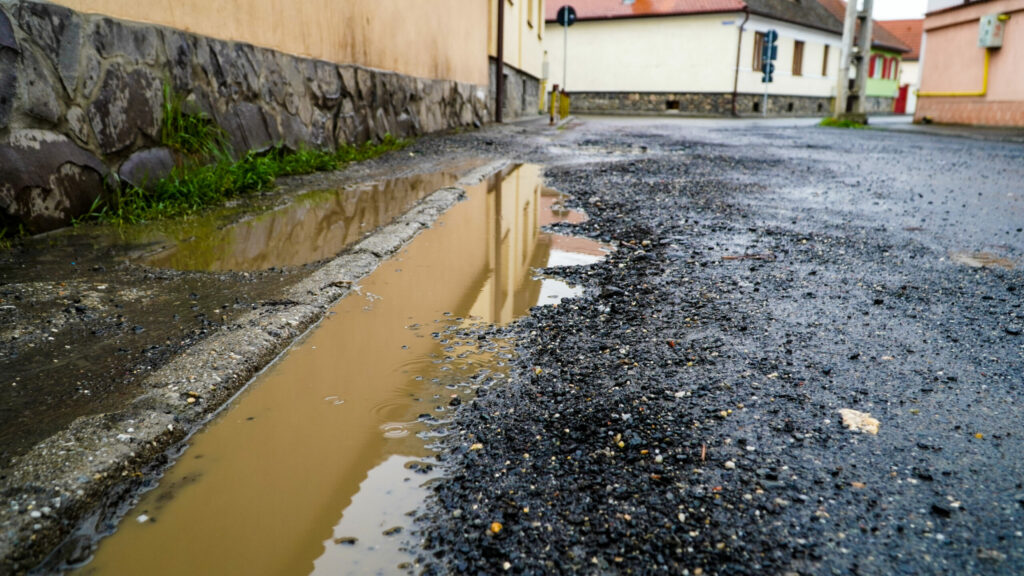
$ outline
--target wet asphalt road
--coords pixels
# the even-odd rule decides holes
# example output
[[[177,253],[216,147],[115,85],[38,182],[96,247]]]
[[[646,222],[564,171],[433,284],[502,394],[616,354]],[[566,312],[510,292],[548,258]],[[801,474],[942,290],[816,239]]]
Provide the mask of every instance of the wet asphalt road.
[[[445,457],[450,473],[421,523],[427,546],[419,561],[432,573],[923,574],[1024,574],[1024,305],[1024,145],[872,130],[852,131],[777,123],[586,119],[548,138],[483,133],[471,137],[547,166],[546,178],[592,217],[573,232],[613,242],[619,248],[606,262],[560,274],[588,287],[587,296],[540,310],[508,330],[518,343],[519,357],[511,382],[461,407]],[[843,429],[838,409],[865,411],[881,422],[877,436]]]

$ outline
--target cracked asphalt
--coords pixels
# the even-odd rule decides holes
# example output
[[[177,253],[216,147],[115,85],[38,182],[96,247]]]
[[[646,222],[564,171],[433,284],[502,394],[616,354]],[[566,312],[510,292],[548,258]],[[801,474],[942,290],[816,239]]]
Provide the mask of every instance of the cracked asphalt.
[[[426,547],[419,560],[427,573],[750,574],[1018,574],[1024,571],[1024,439],[1020,425],[1024,392],[1024,147],[1018,143],[878,130],[844,130],[777,123],[585,118],[549,139],[535,140],[522,159],[546,164],[546,179],[592,218],[571,232],[615,243],[618,248],[604,263],[558,273],[588,288],[586,296],[535,311],[507,331],[519,346],[511,381],[461,406],[444,454],[449,473],[419,521]],[[877,434],[844,429],[841,408],[868,413],[880,423]]]

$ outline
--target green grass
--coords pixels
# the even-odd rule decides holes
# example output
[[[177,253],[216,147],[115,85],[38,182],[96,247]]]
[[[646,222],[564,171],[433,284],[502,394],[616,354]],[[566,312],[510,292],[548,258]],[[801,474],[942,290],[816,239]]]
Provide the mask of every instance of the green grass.
[[[130,187],[117,191],[95,202],[88,214],[76,219],[75,223],[92,220],[117,224],[128,224],[186,216],[236,197],[270,188],[278,177],[335,170],[349,163],[370,159],[390,151],[404,148],[410,142],[388,136],[379,144],[367,143],[360,146],[343,146],[335,152],[312,150],[288,151],[279,147],[264,153],[248,152],[237,159],[229,144],[227,134],[205,113],[190,110],[183,98],[172,92],[167,82],[164,89],[163,118],[161,128],[161,142],[178,153],[181,163],[169,176],[144,188]]]
[[[186,216],[230,199],[270,188],[279,177],[339,169],[349,163],[371,159],[387,152],[404,148],[410,142],[388,136],[379,144],[369,143],[359,146],[344,146],[335,152],[308,150],[289,152],[279,147],[263,154],[250,152],[237,161],[223,158],[210,164],[193,164],[175,168],[169,176],[144,189],[130,187],[109,199],[90,213],[91,219],[118,224],[128,224]]]
[[[185,102],[181,95],[172,92],[169,83],[165,83],[164,92],[163,117],[161,127],[161,140],[163,144],[195,162],[224,157],[230,150],[226,133],[207,115],[200,111],[186,111]]]
[[[821,126],[851,129],[858,129],[867,128],[867,125],[849,120],[839,119],[831,117],[827,117],[822,120],[819,125]]]

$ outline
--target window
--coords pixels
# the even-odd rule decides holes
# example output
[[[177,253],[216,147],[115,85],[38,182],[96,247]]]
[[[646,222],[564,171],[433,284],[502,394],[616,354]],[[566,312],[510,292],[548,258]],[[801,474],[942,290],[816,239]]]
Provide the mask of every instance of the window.
[[[802,67],[804,47],[804,41],[794,41],[794,48],[792,72],[794,76],[802,76]]]
[[[761,32],[755,32],[752,67],[754,71],[762,71],[762,55],[765,39],[765,34]]]
[[[869,61],[869,65],[868,78],[878,78],[878,62],[879,56],[876,54],[872,55]]]
[[[891,79],[899,79],[899,61],[895,58],[893,58],[891,63],[890,76]]]
[[[824,50],[822,66],[822,71],[821,73],[823,77],[828,77],[829,56],[829,52],[830,46],[826,44],[824,46]]]

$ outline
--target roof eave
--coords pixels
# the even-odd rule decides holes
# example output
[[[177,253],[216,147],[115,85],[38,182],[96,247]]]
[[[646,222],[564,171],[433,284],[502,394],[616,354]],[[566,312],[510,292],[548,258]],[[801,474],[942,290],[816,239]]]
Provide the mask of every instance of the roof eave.
[[[806,23],[784,18],[781,18],[776,15],[758,11],[750,10],[750,14],[752,14],[770,19],[788,23],[834,34],[841,35],[843,31],[840,29],[835,29]]]
[[[744,9],[730,9],[726,10],[716,10],[690,11],[677,13],[657,14],[639,14],[598,16],[586,17],[578,17],[576,22],[593,21],[626,20],[649,18],[681,17],[690,16],[716,14],[743,13]],[[548,24],[559,24],[557,18],[544,20]]]

